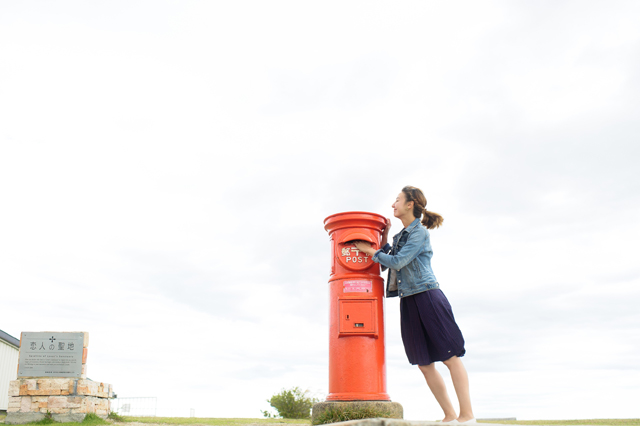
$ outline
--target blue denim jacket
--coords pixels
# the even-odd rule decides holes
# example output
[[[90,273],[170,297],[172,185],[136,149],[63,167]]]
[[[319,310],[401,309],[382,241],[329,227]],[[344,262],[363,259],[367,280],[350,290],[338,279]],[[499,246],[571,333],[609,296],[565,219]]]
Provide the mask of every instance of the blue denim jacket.
[[[418,217],[408,226],[393,237],[393,247],[388,244],[376,252],[372,258],[373,261],[380,263],[382,270],[389,268],[389,275],[387,281],[386,297],[393,297],[397,296],[404,297],[440,287],[431,268],[431,258],[433,254],[429,232],[420,222]],[[397,289],[393,288],[397,282]]]

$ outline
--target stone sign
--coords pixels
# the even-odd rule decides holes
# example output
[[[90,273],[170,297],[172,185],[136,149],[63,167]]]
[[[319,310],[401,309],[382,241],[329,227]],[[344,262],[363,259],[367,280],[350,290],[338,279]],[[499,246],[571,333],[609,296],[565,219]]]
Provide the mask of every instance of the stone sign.
[[[82,374],[83,356],[85,333],[81,332],[22,332],[21,337],[21,345],[19,361],[18,377],[60,377],[81,378]]]
[[[82,422],[86,415],[92,413],[106,419],[110,411],[110,399],[114,397],[113,389],[110,384],[87,379],[86,367],[89,338],[89,332],[22,332],[18,371],[18,379],[9,382],[9,399],[5,424],[21,424],[39,421],[49,416],[57,422]]]

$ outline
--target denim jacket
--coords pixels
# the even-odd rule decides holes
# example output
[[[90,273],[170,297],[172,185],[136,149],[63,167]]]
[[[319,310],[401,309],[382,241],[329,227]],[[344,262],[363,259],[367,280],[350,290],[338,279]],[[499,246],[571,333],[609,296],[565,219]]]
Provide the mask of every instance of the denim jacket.
[[[392,297],[398,296],[404,297],[440,287],[431,268],[431,258],[433,254],[428,230],[420,222],[418,217],[408,226],[393,237],[393,246],[387,244],[375,253],[371,260],[381,264],[383,270],[389,268],[389,275],[387,281],[386,297]]]

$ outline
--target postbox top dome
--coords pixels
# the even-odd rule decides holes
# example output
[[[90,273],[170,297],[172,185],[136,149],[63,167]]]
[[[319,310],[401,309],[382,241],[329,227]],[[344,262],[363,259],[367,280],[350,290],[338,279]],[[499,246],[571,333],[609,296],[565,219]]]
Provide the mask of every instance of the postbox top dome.
[[[343,228],[360,227],[371,228],[380,231],[386,226],[386,218],[380,214],[368,212],[356,211],[348,212],[337,213],[329,216],[324,220],[325,228],[328,232]]]

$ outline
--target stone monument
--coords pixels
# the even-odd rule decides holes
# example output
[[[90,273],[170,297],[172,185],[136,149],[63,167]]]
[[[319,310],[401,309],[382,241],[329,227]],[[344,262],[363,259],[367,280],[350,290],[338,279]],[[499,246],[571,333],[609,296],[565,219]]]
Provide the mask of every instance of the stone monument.
[[[110,411],[110,399],[114,397],[111,384],[93,381],[87,378],[87,370],[86,366],[89,338],[88,332],[21,332],[18,378],[9,384],[9,402],[5,424],[19,424],[38,421],[50,415],[52,419],[59,422],[81,422],[87,414],[93,413],[106,419]]]

